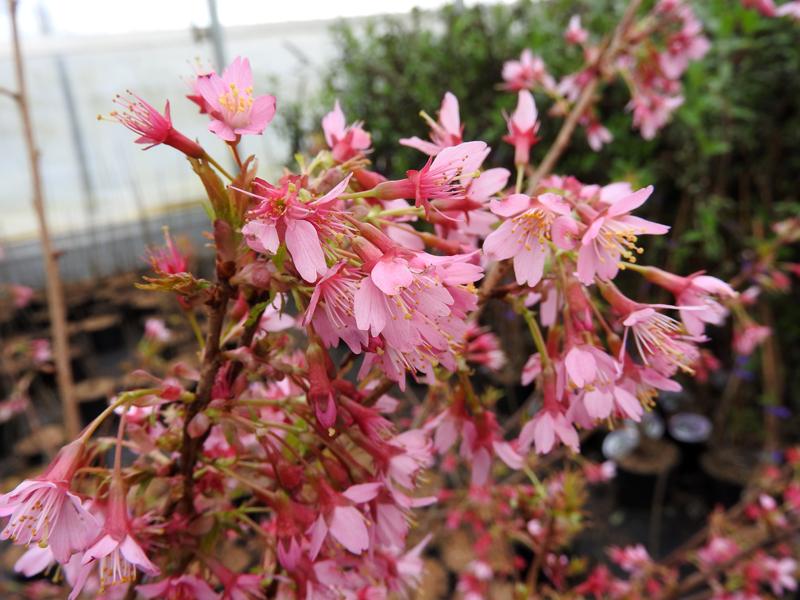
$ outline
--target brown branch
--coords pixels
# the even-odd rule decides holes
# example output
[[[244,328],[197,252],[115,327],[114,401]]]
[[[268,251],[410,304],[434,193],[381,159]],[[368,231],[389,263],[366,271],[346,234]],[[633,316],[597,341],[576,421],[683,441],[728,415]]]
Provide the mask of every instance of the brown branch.
[[[61,398],[65,428],[68,440],[77,438],[80,430],[80,420],[74,393],[73,379],[70,363],[66,310],[61,279],[55,251],[50,236],[44,202],[44,195],[39,160],[40,154],[36,144],[28,102],[23,60],[16,17],[16,0],[8,0],[9,16],[13,45],[13,53],[17,92],[10,95],[16,100],[21,117],[33,192],[32,201],[37,218],[46,279],[48,307],[53,339],[53,348],[59,394]]]
[[[199,451],[205,438],[204,435],[194,439],[188,432],[189,425],[194,417],[207,406],[211,399],[211,393],[216,376],[222,362],[220,347],[221,332],[232,290],[224,280],[214,290],[208,303],[210,311],[209,320],[209,327],[204,350],[200,376],[194,401],[187,406],[183,427],[183,440],[180,459],[180,471],[183,482],[183,488],[178,507],[183,514],[189,515],[194,512],[193,496],[194,482],[194,469]]]

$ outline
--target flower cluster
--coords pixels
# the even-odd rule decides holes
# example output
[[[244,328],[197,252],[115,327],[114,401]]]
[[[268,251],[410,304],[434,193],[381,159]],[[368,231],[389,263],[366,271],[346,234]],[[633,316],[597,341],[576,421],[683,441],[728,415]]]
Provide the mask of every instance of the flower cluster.
[[[190,98],[210,120],[209,130],[229,145],[238,165],[233,175],[159,113],[142,99],[123,101],[128,112],[112,116],[140,136],[137,141],[183,151],[208,194],[215,259],[213,280],[199,279],[172,238],[149,255],[153,272],[140,287],[173,294],[199,339],[196,364],[153,360],[174,337],[164,320],[149,319],[140,349],[150,372],[138,372],[149,387],[124,391],[40,474],[0,498],[0,515],[9,517],[0,537],[30,547],[16,567],[31,576],[58,562],[76,598],[84,591],[111,597],[136,594],[146,598],[381,598],[405,595],[419,583],[429,536],[412,530],[415,515],[431,504],[445,507],[447,529],[470,528],[477,549],[456,584],[465,598],[485,597],[495,577],[515,577],[527,567],[526,597],[532,597],[540,575],[563,591],[571,572],[566,547],[579,530],[586,484],[612,479],[614,465],[582,463],[582,473],[562,471],[540,481],[532,469],[536,458],[562,445],[578,452],[581,432],[619,420],[639,421],[663,390],[680,391],[682,379],[706,367],[699,348],[709,327],[721,325],[739,295],[729,284],[704,273],[680,275],[642,264],[644,236],[664,235],[670,228],[641,217],[646,202],[660,200],[652,187],[624,182],[594,184],[549,172],[565,146],[556,142],[534,170],[541,122],[530,87],[542,87],[570,112],[559,139],[583,121],[594,147],[611,140],[581,96],[609,67],[627,72],[634,83],[634,103],[675,103],[680,73],[707,48],[697,19],[683,2],[662,0],[641,21],[624,19],[613,43],[595,47],[577,17],[571,20],[564,40],[585,50],[588,67],[558,84],[529,51],[503,68],[506,89],[517,92],[516,110],[506,117],[517,177],[504,167],[486,168],[492,150],[484,140],[470,140],[455,94],[446,93],[436,120],[425,114],[431,141],[405,137],[401,143],[421,151],[419,166],[394,179],[370,169],[370,134],[362,122],[349,123],[338,101],[321,122],[328,148],[272,182],[258,177],[255,160],[238,155],[241,136],[261,134],[275,113],[275,97],[254,95],[250,62],[239,57],[222,73],[197,73]],[[482,389],[475,374],[491,374],[509,367],[499,336],[479,318],[489,301],[506,302],[513,319],[529,333],[532,352],[517,380],[534,393],[509,424],[499,422],[496,390]],[[620,598],[631,586],[598,568],[577,593]],[[642,548],[613,549],[611,558],[635,579],[653,564]],[[789,558],[763,559],[759,581],[792,590]],[[537,556],[529,565],[519,556],[499,565],[492,558],[492,542],[516,538]],[[637,276],[672,295],[672,304],[652,302],[623,292]],[[665,108],[634,108],[634,122],[647,138],[665,123]],[[118,418],[117,440],[93,437],[102,422]],[[698,555],[704,565],[731,553],[719,544]],[[227,551],[234,546],[246,547],[248,559],[234,564]],[[667,586],[669,572],[655,571],[651,580]],[[468,486],[457,473],[460,462],[469,466]],[[445,485],[438,490],[425,475],[429,470]]]
[[[585,62],[578,71],[564,76],[558,81],[549,73],[542,59],[526,48],[518,60],[506,62],[503,71],[506,90],[541,90],[555,102],[553,112],[564,115],[583,93],[591,94],[599,78],[621,77],[629,88],[631,99],[627,108],[632,112],[633,124],[645,139],[652,139],[658,130],[664,127],[673,113],[683,102],[680,79],[690,62],[703,58],[710,46],[700,22],[689,5],[681,0],[659,0],[648,15],[635,26],[617,32],[613,55],[604,55],[600,46],[592,43],[591,34],[582,25],[579,15],[572,15],[564,34],[565,43],[581,48]],[[596,151],[612,141],[612,134],[601,123],[590,104],[578,117],[584,128],[589,146]]]

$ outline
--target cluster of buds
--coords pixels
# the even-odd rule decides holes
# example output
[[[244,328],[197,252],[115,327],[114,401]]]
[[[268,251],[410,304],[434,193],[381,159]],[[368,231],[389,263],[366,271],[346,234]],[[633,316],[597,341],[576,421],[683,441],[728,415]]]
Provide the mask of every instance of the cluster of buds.
[[[422,554],[431,539],[412,531],[413,513],[433,503],[445,507],[448,528],[468,524],[476,534],[476,554],[457,584],[467,598],[484,597],[495,574],[523,571],[521,559],[497,566],[490,555],[492,538],[518,536],[538,556],[528,568],[528,587],[544,576],[557,588],[566,590],[570,567],[565,547],[579,530],[584,481],[601,482],[613,477],[613,465],[584,465],[583,474],[560,472],[540,482],[531,469],[534,452],[545,455],[560,445],[579,451],[579,431],[620,420],[640,420],[662,390],[680,390],[680,379],[697,370],[707,326],[721,324],[737,294],[727,283],[701,273],[681,276],[643,264],[643,236],[665,234],[669,227],[633,215],[655,192],[623,181],[597,185],[531,167],[540,121],[530,88],[538,84],[572,104],[577,99],[564,82],[557,84],[529,52],[519,62],[506,64],[502,76],[519,97],[504,140],[514,146],[517,178],[509,187],[510,170],[482,167],[492,152],[487,142],[467,139],[456,96],[446,93],[436,120],[424,114],[431,129],[430,142],[411,137],[400,141],[428,155],[402,178],[392,179],[369,168],[370,135],[362,122],[349,123],[338,102],[321,123],[329,148],[272,183],[256,176],[256,159],[239,157],[240,137],[261,133],[275,114],[275,98],[255,95],[249,61],[238,58],[222,73],[197,73],[190,97],[210,119],[209,130],[229,145],[238,168],[232,176],[195,141],[175,131],[169,118],[136,97],[114,118],[139,134],[138,143],[169,145],[184,153],[208,192],[216,256],[214,281],[195,278],[183,253],[167,234],[165,248],[150,253],[154,273],[140,287],[174,294],[198,337],[197,365],[153,363],[149,387],[124,392],[40,475],[0,498],[0,515],[11,516],[1,537],[30,547],[17,568],[29,576],[59,563],[76,599],[82,591],[150,598],[380,598],[408,593],[422,577]],[[607,63],[636,74],[637,94],[671,94],[686,63],[705,52],[698,22],[682,2],[661,0],[642,24],[625,19],[613,47],[592,48],[578,18],[571,20],[565,39],[584,48],[590,66],[571,80],[581,94]],[[527,327],[534,350],[520,376],[522,385],[536,387],[518,422],[500,424],[492,391],[478,392],[472,375],[502,369],[507,361],[499,340],[478,317],[490,297],[509,303]],[[674,295],[674,305],[628,298],[617,285],[632,272]],[[459,459],[470,466],[469,486],[436,491],[423,473],[439,461],[444,479],[455,481]],[[649,24],[670,29],[666,49],[635,64],[630,59],[648,38]],[[92,437],[102,422],[115,415],[120,419],[113,464],[106,464],[108,440]],[[145,338],[155,354],[172,336],[162,320],[148,321]],[[640,573],[650,562],[645,552],[619,550],[617,562],[629,573]],[[587,580],[585,593],[609,597],[608,574],[597,571]],[[248,548],[249,563],[234,565],[226,553],[235,544]],[[497,474],[528,476],[530,483],[493,485]],[[659,128],[650,117],[634,116],[644,133]],[[413,400],[410,410],[390,394],[395,387]],[[563,147],[557,146],[541,165],[552,165]],[[205,332],[194,315],[206,310]],[[513,281],[504,284],[505,267],[513,269]],[[587,112],[566,120],[573,127]]]

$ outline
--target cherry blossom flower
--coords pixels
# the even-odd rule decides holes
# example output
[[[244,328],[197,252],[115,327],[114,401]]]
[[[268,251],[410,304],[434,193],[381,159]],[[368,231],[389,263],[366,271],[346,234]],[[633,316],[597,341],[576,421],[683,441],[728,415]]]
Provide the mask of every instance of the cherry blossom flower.
[[[628,214],[643,204],[652,193],[652,185],[617,200],[597,213],[586,205],[579,205],[578,210],[590,223],[582,237],[578,257],[578,278],[586,285],[593,283],[595,276],[608,280],[613,279],[619,270],[619,265],[621,258],[635,263],[636,257],[641,251],[636,243],[639,235],[646,234],[665,234],[669,227],[648,221]]]
[[[322,125],[326,141],[332,152],[333,158],[338,162],[344,162],[356,156],[367,152],[371,143],[371,135],[362,128],[363,123],[357,122],[347,127],[344,114],[337,99],[333,110],[325,115],[322,121]]]
[[[427,114],[423,114],[431,129],[430,133],[431,143],[415,136],[411,138],[404,138],[399,140],[402,145],[414,148],[430,156],[435,156],[445,148],[462,144],[462,137],[463,127],[460,122],[458,98],[450,92],[445,92],[438,115],[438,122],[434,122]]]
[[[172,336],[172,332],[167,327],[163,319],[155,318],[150,317],[145,322],[145,329],[144,334],[145,338],[161,343],[168,342]]]
[[[457,201],[465,197],[466,189],[490,150],[484,142],[473,141],[442,149],[419,170],[409,170],[405,179],[379,183],[372,191],[375,197],[381,199],[390,199],[401,198],[415,200],[415,204],[425,208],[426,214],[430,213],[432,200]]]
[[[149,251],[149,260],[153,269],[156,273],[169,275],[187,272],[188,268],[188,261],[186,256],[178,249],[171,236],[168,229],[164,228],[165,247],[151,248]]]
[[[554,410],[542,409],[522,428],[518,440],[520,451],[525,451],[530,448],[532,442],[535,446],[535,451],[539,454],[546,454],[553,448],[557,440],[577,452],[579,447],[579,439],[576,431],[572,424],[560,410]]]
[[[135,582],[137,569],[148,575],[156,576],[161,572],[148,558],[132,533],[132,529],[125,498],[125,491],[121,481],[115,480],[111,485],[107,515],[99,539],[83,553],[81,572],[68,600],[74,600],[79,596],[89,574],[97,564],[100,580],[100,594],[110,588]]]
[[[590,120],[585,127],[587,141],[591,149],[596,152],[600,151],[604,145],[611,143],[613,140],[613,136],[609,130],[596,120]]]
[[[328,192],[315,200],[304,202],[299,197],[299,190],[294,183],[287,181],[280,187],[275,187],[260,179],[254,181],[255,193],[244,192],[261,201],[259,206],[250,212],[250,220],[241,228],[248,245],[257,252],[276,253],[281,242],[285,244],[297,270],[305,281],[314,282],[328,271],[321,239],[343,230],[343,226],[332,218],[332,205],[344,191],[350,180],[350,174]]]
[[[773,0],[741,0],[742,6],[756,10],[766,17],[772,17],[776,16],[776,7]]]
[[[0,497],[0,517],[10,515],[10,519],[0,535],[0,539],[9,539],[16,544],[29,545],[36,542],[41,546],[49,546],[56,560],[63,563],[75,552],[85,549],[95,534],[98,526],[96,520],[84,507],[80,499],[69,490],[70,481],[82,458],[85,442],[77,440],[65,446],[42,474],[31,480],[25,480],[12,491]]]
[[[733,346],[736,352],[743,356],[750,356],[755,350],[759,346],[771,335],[772,330],[769,326],[758,325],[754,323],[750,323],[739,329],[735,330],[734,335]]]
[[[729,538],[718,536],[712,536],[708,543],[697,551],[698,558],[706,568],[724,564],[735,557],[740,551],[739,545]]]
[[[524,194],[513,194],[503,201],[492,204],[492,211],[501,216],[510,217],[497,229],[486,238],[483,247],[484,253],[492,260],[504,260],[513,257],[514,270],[517,282],[534,287],[541,281],[546,260],[552,253],[550,242],[555,237],[560,240],[564,239],[567,231],[577,231],[577,225],[569,216],[572,208],[556,194],[544,193],[532,200]]]
[[[140,136],[136,141],[137,144],[147,144],[146,150],[161,144],[165,144],[174,148],[193,158],[204,158],[205,153],[201,146],[176,130],[172,125],[169,102],[166,103],[163,115],[139,96],[129,92],[131,98],[126,98],[117,94],[114,101],[123,108],[122,112],[116,111],[111,112],[109,116]]]
[[[778,7],[775,12],[776,16],[782,17],[787,16],[799,21],[800,21],[800,1],[794,0],[785,3]]]
[[[375,498],[381,485],[376,483],[355,484],[340,494],[334,492],[325,482],[320,482],[318,489],[320,495],[319,504],[319,516],[309,531],[311,535],[309,553],[312,560],[318,555],[324,541],[329,534],[350,552],[354,554],[360,554],[369,547],[370,538],[366,520],[362,512],[357,509],[355,505],[367,502]]]
[[[620,547],[612,546],[608,551],[609,556],[620,568],[631,573],[638,572],[651,561],[649,554],[643,545],[638,544],[624,547]]]
[[[530,149],[538,140],[536,134],[539,128],[538,114],[532,94],[527,90],[519,90],[517,107],[510,117],[506,119],[509,133],[502,139],[515,147],[515,165],[527,165],[530,160]]]
[[[664,96],[651,92],[644,91],[634,94],[627,108],[632,109],[634,127],[638,128],[644,140],[652,140],[655,136],[657,131],[665,125],[674,111],[682,105],[684,101],[683,97],[679,95],[673,96]]]
[[[535,55],[528,49],[523,49],[519,61],[511,60],[504,63],[502,71],[502,77],[505,82],[505,88],[511,91],[516,91],[524,89],[533,89],[537,84],[541,84],[546,90],[554,90],[556,86],[553,78],[547,71],[546,67],[543,61],[540,57]]]
[[[791,558],[785,558],[777,559],[770,557],[766,557],[760,562],[767,573],[766,578],[774,594],[778,596],[782,595],[785,591],[794,591],[798,588],[796,577],[798,566],[797,561]]]
[[[355,318],[354,297],[358,287],[359,279],[354,270],[341,261],[329,269],[319,280],[309,301],[303,321],[304,326],[313,323],[314,328],[327,347],[333,347],[342,339],[354,353],[359,353],[367,346],[369,337],[367,331],[359,329]]]
[[[654,267],[646,267],[643,274],[651,281],[663,287],[675,295],[677,304],[681,307],[692,307],[680,310],[682,320],[688,332],[693,335],[699,335],[703,333],[705,324],[722,325],[729,311],[714,298],[732,298],[736,296],[736,292],[726,283],[714,277],[705,275],[701,272],[684,277],[672,274]]]
[[[579,15],[574,15],[570,18],[568,26],[564,33],[564,39],[568,44],[577,45],[581,45],[587,41],[588,37],[588,32],[581,26],[581,20]]]
[[[234,142],[243,134],[261,134],[274,116],[276,108],[276,98],[271,95],[253,96],[253,80],[249,59],[236,57],[220,76],[213,72],[196,80],[196,89],[204,100],[211,119],[209,130],[225,141]]]

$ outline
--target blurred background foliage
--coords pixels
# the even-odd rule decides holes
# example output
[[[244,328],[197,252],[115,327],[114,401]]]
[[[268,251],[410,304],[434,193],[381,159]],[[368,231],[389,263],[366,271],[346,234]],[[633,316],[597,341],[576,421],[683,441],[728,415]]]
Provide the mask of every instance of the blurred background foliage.
[[[789,19],[766,19],[733,0],[707,0],[692,2],[713,46],[702,62],[692,64],[683,80],[685,101],[669,125],[652,141],[643,140],[631,126],[631,116],[624,108],[630,97],[622,80],[605,86],[597,114],[614,135],[614,141],[597,153],[591,151],[580,128],[556,170],[574,175],[585,182],[602,183],[625,179],[637,185],[655,184],[656,193],[646,207],[647,217],[672,225],[670,236],[648,240],[645,261],[686,275],[702,267],[718,277],[731,279],[755,256],[773,221],[800,213],[798,190],[800,167],[800,27]],[[289,109],[284,123],[299,151],[320,145],[319,120],[338,97],[349,121],[362,120],[374,138],[371,158],[379,171],[401,177],[407,168],[418,168],[426,158],[418,152],[398,145],[397,139],[414,135],[427,139],[427,127],[417,113],[422,109],[435,117],[444,91],[451,90],[459,99],[465,139],[499,140],[507,129],[501,112],[514,110],[515,95],[499,92],[502,64],[527,48],[541,56],[556,79],[576,70],[584,62],[580,49],[565,45],[562,35],[570,16],[578,13],[596,43],[602,33],[611,31],[627,3],[622,1],[547,0],[506,5],[448,6],[437,12],[414,12],[408,17],[374,19],[365,25],[340,24],[334,29],[338,53],[326,74],[323,95],[315,100],[314,120],[300,122],[301,111]],[[800,407],[800,395],[790,392],[800,388],[800,364],[800,304],[796,294],[770,294],[768,313],[753,316],[770,322],[779,335],[783,385],[785,400],[796,412]],[[551,100],[537,92],[543,140],[533,153],[534,162],[542,157],[563,119],[546,116]],[[490,163],[511,168],[513,159],[511,146],[496,142]],[[715,352],[730,364],[729,332],[716,332]],[[759,364],[737,365],[756,374]]]

